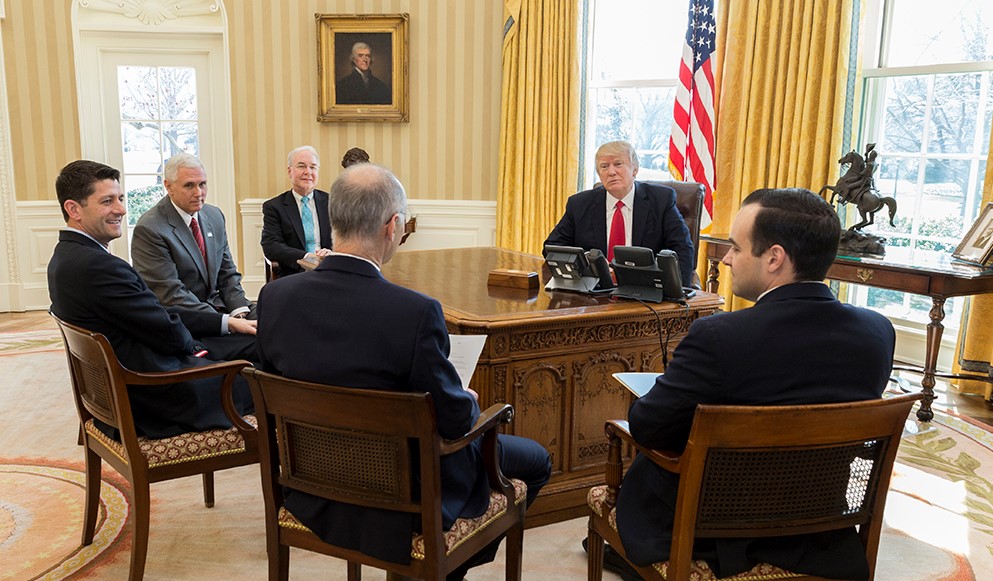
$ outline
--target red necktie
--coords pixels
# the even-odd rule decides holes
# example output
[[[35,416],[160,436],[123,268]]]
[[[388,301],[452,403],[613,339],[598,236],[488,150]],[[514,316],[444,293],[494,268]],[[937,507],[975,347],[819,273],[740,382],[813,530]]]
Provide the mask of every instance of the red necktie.
[[[191,220],[190,226],[192,233],[200,252],[203,257],[205,265],[207,261],[205,245],[201,230],[195,217],[194,216]]]
[[[624,205],[619,199],[615,205],[614,213],[612,218],[611,227],[608,240],[608,261],[613,261],[614,247],[619,245],[624,246],[626,241],[625,238],[625,227],[622,212]]]

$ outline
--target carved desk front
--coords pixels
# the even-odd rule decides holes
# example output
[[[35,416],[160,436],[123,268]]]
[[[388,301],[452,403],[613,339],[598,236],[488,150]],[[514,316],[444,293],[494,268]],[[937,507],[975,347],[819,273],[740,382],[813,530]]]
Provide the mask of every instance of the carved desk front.
[[[606,419],[626,418],[631,396],[610,375],[616,372],[663,370],[663,342],[669,357],[694,320],[721,309],[721,298],[701,291],[685,308],[671,303],[644,305],[637,302],[538,289],[532,291],[487,286],[487,273],[496,268],[541,272],[543,285],[548,276],[540,257],[497,248],[454,249],[400,252],[384,268],[384,275],[390,280],[433,297],[442,303],[449,331],[454,334],[484,334],[489,335],[470,385],[479,395],[482,408],[497,401],[513,404],[516,414],[508,432],[534,439],[549,449],[553,459],[553,477],[527,515],[529,527],[586,515],[586,493],[591,486],[602,483],[608,443],[603,428]]]

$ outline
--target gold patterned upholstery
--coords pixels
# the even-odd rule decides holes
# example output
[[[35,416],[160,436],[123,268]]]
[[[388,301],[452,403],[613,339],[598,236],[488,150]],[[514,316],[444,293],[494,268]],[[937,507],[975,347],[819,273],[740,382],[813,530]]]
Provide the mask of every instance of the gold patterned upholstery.
[[[227,429],[217,429],[200,432],[189,432],[163,439],[151,439],[141,436],[137,437],[138,446],[142,454],[147,460],[149,468],[215,457],[223,455],[241,453],[245,451],[244,439],[235,427]],[[91,418],[84,425],[85,432],[100,441],[120,458],[122,462],[127,462],[124,446],[121,442],[112,439],[98,429]],[[254,427],[258,425],[254,415],[248,415],[243,418]]]
[[[450,531],[444,533],[444,539],[446,554],[450,553],[495,519],[505,513],[507,508],[507,500],[505,496],[496,492],[491,492],[489,507],[483,515],[472,519],[461,518],[456,520]],[[307,532],[312,532],[284,507],[280,507],[278,518],[279,526]],[[412,540],[411,557],[422,561],[425,557],[425,544],[423,535],[415,535]],[[514,487],[515,499],[515,504],[520,505],[526,498],[527,488],[525,483],[517,479],[509,480]]]
[[[725,578],[737,581],[768,581],[780,579],[795,579],[801,576],[765,563],[756,566],[748,572]],[[606,484],[589,489],[587,501],[589,508],[598,516],[603,517],[603,512],[608,509],[606,502],[608,493]],[[694,581],[718,581],[716,577],[706,562],[702,560],[693,560],[690,571],[690,578]],[[651,565],[663,579],[667,579],[669,562],[661,562]],[[607,515],[608,525],[617,532],[616,513],[616,508],[610,507]]]
[[[150,517],[150,485],[156,482],[196,475],[201,476],[205,506],[212,507],[214,503],[214,471],[258,462],[257,433],[254,416],[238,416],[232,397],[232,386],[241,369],[252,364],[243,360],[219,363],[167,372],[147,373],[134,372],[122,366],[105,336],[62,321],[52,314],[60,329],[65,345],[73,396],[80,421],[79,440],[85,451],[86,473],[86,496],[84,505],[82,545],[92,544],[100,509],[99,500],[102,465],[104,461],[129,481],[130,487],[132,539],[129,581],[140,581],[143,577],[148,544]],[[129,389],[140,389],[216,376],[222,383],[221,404],[233,428],[184,433],[170,438],[152,439],[138,437],[131,411]],[[97,419],[117,430],[119,440],[114,440],[96,428]]]
[[[886,493],[901,435],[913,405],[923,396],[916,394],[848,403],[770,406],[697,405],[686,447],[680,454],[644,448],[631,435],[626,422],[611,419],[604,427],[608,440],[608,457],[605,469],[605,485],[589,491],[588,581],[601,581],[605,539],[620,558],[628,559],[617,528],[615,503],[623,483],[622,446],[627,445],[660,469],[679,477],[669,561],[648,566],[631,565],[644,579],[684,581],[715,578],[704,563],[693,559],[694,540],[702,539],[773,537],[857,528],[870,580],[874,572]],[[731,579],[821,579],[787,572],[765,563]]]
[[[498,403],[483,411],[472,429],[458,440],[443,440],[438,432],[431,395],[333,386],[290,379],[253,369],[243,371],[252,392],[259,424],[260,465],[266,517],[266,533],[270,581],[288,580],[290,547],[297,547],[347,560],[349,581],[360,579],[361,564],[418,579],[440,579],[505,534],[507,580],[520,581],[526,487],[522,481],[505,478],[499,467],[496,435],[499,427],[512,419],[513,407]],[[333,501],[373,509],[412,514],[420,523],[421,533],[408,537],[410,529],[377,531],[379,537],[401,542],[410,539],[412,560],[407,564],[384,560],[358,550],[325,542],[284,508],[283,495],[287,489]],[[441,457],[462,450],[480,438],[483,462],[491,492],[490,505],[483,515],[474,519],[457,519],[450,531],[442,528],[441,491]]]

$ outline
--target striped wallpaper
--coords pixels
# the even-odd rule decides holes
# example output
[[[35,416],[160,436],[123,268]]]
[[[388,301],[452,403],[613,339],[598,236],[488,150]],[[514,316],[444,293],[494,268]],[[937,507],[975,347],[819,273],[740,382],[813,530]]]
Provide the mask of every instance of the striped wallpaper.
[[[350,146],[366,148],[373,160],[393,169],[414,199],[491,201],[497,199],[502,1],[430,0],[225,0],[230,54],[235,175],[238,200],[269,197],[288,188],[285,167],[285,154],[296,145],[312,144],[322,156],[321,189],[327,189],[340,170],[340,157]],[[71,0],[6,0],[6,18],[2,21],[6,72],[9,85],[16,196],[22,201],[55,199],[52,184],[60,167],[81,155],[72,48]],[[410,123],[317,123],[317,61],[315,13],[410,13]]]
[[[54,181],[60,169],[67,163],[81,157],[77,97],[72,48],[72,31],[70,19],[71,0],[5,0],[5,18],[0,24],[3,28],[4,59],[8,96],[13,163],[14,187],[17,201],[55,200]]]

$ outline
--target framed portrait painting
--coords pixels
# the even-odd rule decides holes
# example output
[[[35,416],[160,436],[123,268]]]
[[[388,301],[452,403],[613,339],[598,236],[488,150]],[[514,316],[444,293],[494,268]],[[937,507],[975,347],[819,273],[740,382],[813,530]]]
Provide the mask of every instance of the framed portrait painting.
[[[987,203],[961,242],[953,253],[954,257],[959,259],[984,265],[988,264],[993,253],[993,203]]]
[[[378,121],[405,122],[409,121],[408,84],[408,32],[409,14],[346,15],[315,14],[317,25],[319,89],[318,121]]]

